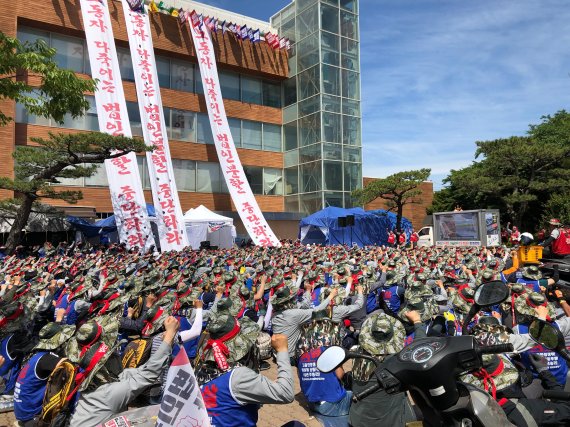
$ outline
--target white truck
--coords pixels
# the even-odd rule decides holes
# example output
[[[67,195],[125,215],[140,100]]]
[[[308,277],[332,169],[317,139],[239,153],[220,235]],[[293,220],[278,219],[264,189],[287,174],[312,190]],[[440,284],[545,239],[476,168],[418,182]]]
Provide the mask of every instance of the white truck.
[[[445,212],[433,213],[433,225],[421,228],[418,232],[419,239],[418,246],[497,246],[501,245],[500,215],[498,210],[491,209],[489,210],[476,210]]]

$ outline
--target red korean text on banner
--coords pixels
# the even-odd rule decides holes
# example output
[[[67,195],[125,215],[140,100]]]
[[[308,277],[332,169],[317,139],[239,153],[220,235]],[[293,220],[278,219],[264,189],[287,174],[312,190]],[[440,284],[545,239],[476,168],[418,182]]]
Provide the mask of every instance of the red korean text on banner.
[[[190,18],[190,29],[197,55],[209,118],[215,145],[223,174],[233,202],[248,233],[254,243],[261,246],[281,246],[279,241],[269,226],[262,213],[253,194],[238,156],[230,130],[223,102],[213,47],[209,30],[196,19]],[[190,16],[195,16],[195,11]]]
[[[150,181],[156,214],[161,251],[180,250],[188,244],[182,211],[178,195],[168,141],[167,131],[162,104],[150,26],[149,17],[143,9],[132,10],[127,0],[122,1],[135,79],[140,114],[144,140],[147,145],[156,147],[153,151],[146,154]]]
[[[131,130],[121,78],[107,0],[80,0],[81,9],[92,73],[92,77],[99,81],[95,96],[99,126],[100,131],[113,135],[123,135],[131,138]],[[105,165],[114,213],[120,241],[130,249],[137,247],[141,250],[147,249],[154,243],[135,154],[130,153],[126,155],[105,161]]]

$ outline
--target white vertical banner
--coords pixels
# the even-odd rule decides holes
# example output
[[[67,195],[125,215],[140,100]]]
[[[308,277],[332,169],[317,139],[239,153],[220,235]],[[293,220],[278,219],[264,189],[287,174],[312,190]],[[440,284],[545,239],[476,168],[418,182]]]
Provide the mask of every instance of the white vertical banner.
[[[98,119],[100,131],[110,134],[132,137],[114,39],[107,0],[80,0],[81,9],[93,79],[99,80],[95,96]],[[154,242],[147,211],[135,153],[130,153],[120,157],[105,161],[105,165],[116,223],[120,240],[130,248],[138,247],[142,250],[149,248]]]
[[[259,207],[248,182],[238,156],[230,130],[223,102],[213,47],[209,31],[201,21],[194,10],[190,15],[189,25],[198,60],[208,113],[217,153],[223,174],[233,202],[248,233],[254,243],[263,246],[281,246],[279,241],[267,223]]]
[[[149,18],[145,11],[143,2],[134,2],[134,11],[126,0],[122,1],[135,79],[139,108],[144,139],[147,146],[155,146],[155,150],[146,153],[149,175],[156,214],[158,232],[162,251],[179,250],[189,245],[184,224],[183,215],[178,195],[169,148],[167,130],[165,123],[150,27]]]

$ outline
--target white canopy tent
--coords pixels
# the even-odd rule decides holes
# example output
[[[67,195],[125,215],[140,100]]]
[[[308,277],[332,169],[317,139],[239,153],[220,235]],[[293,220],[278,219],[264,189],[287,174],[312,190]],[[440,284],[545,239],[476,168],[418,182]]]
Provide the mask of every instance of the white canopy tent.
[[[220,248],[232,248],[236,234],[235,226],[233,224],[233,219],[214,213],[201,204],[199,207],[188,210],[184,215],[185,228],[186,228],[189,244],[194,250],[199,249],[201,241],[209,241],[211,246],[216,246]]]

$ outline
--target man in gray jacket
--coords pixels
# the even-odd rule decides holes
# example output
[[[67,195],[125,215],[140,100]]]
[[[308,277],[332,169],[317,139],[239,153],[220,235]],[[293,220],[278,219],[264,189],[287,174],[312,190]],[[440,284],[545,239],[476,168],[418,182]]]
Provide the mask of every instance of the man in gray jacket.
[[[71,420],[71,427],[95,427],[113,416],[127,409],[129,403],[148,386],[154,384],[167,363],[171,354],[173,341],[179,328],[179,322],[171,316],[165,320],[164,325],[165,330],[160,347],[145,364],[135,369],[126,369],[119,374],[116,381],[103,384],[92,391],[82,392]],[[93,373],[91,378],[95,379],[97,373]]]

